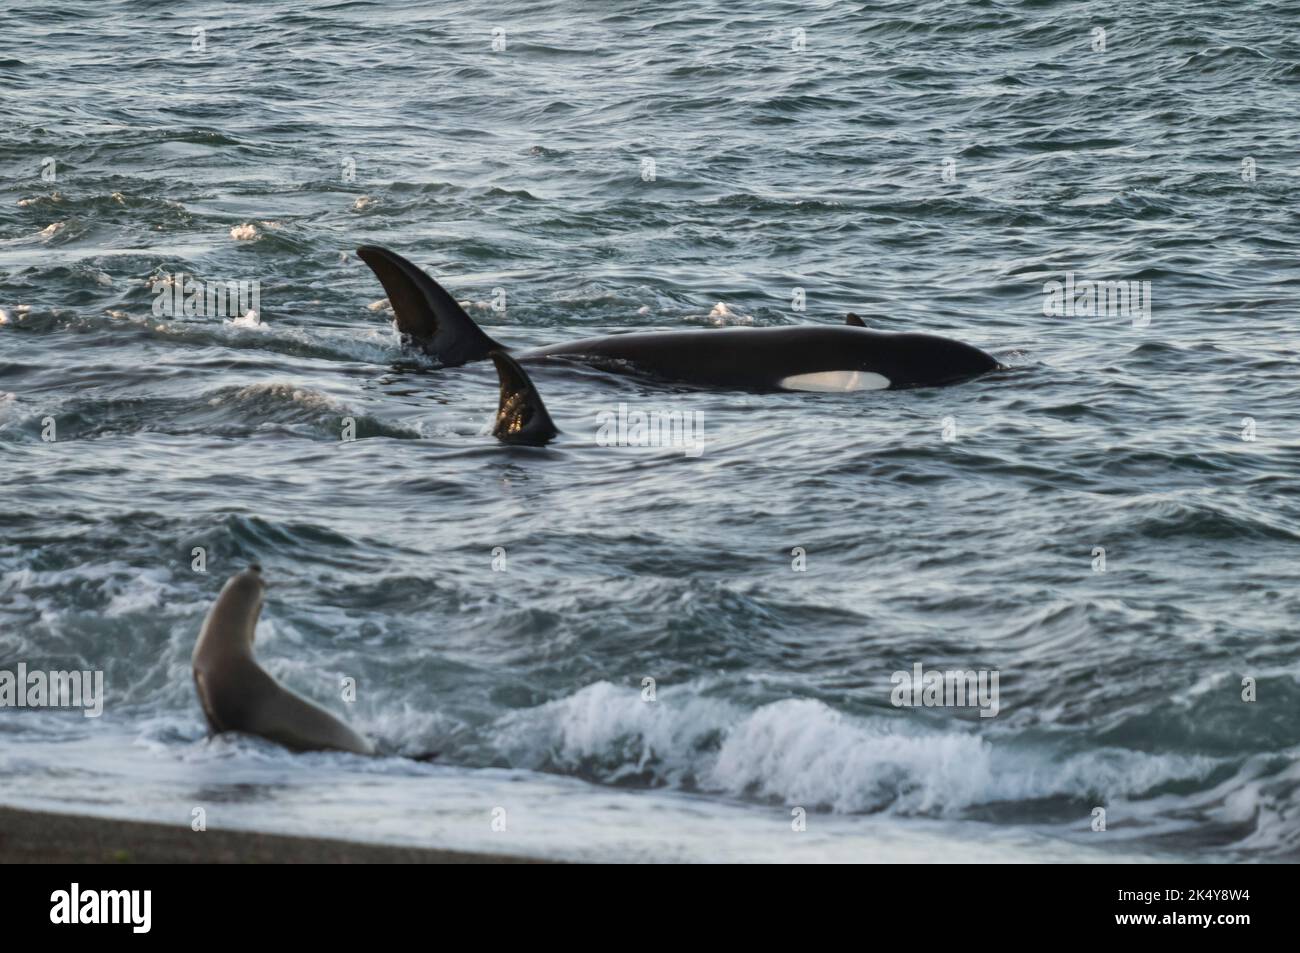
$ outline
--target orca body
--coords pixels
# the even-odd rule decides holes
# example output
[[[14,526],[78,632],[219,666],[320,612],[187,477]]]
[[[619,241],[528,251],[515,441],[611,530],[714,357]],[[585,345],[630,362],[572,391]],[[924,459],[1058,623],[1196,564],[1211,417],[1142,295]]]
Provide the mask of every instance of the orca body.
[[[566,342],[512,354],[478,327],[446,290],[414,263],[384,248],[362,245],[356,253],[373,270],[388,294],[404,343],[424,351],[448,368],[492,357],[502,380],[502,399],[496,433],[508,442],[537,442],[524,438],[512,441],[502,434],[554,433],[554,427],[520,364],[573,360],[602,369],[702,387],[732,390],[837,392],[936,386],[962,381],[1000,367],[997,361],[982,350],[954,340],[928,334],[883,332],[866,328],[861,319],[850,313],[846,325],[711,329],[623,333]]]
[[[996,368],[998,363],[986,353],[960,342],[926,334],[882,332],[854,326],[809,326],[712,329],[624,333],[552,345],[516,354],[525,363],[557,358],[571,359],[609,370],[630,370],[664,380],[711,388],[753,391],[838,391],[933,386],[962,380]]]

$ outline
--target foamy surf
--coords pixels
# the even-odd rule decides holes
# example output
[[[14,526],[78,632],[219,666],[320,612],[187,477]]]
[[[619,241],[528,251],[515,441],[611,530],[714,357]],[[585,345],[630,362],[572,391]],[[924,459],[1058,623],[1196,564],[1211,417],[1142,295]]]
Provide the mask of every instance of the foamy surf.
[[[790,810],[707,800],[671,792],[639,792],[592,786],[573,779],[516,770],[420,764],[400,758],[365,759],[347,755],[321,754],[295,756],[251,738],[184,744],[136,740],[108,722],[92,731],[39,749],[19,743],[0,750],[0,772],[22,771],[27,778],[22,794],[5,799],[20,808],[73,810],[94,816],[187,823],[193,806],[204,806],[209,829],[265,830],[318,836],[323,829],[342,839],[579,861],[651,862],[920,862],[940,857],[951,863],[1074,862],[1140,862],[1162,859],[1161,855],[1067,844],[1035,834],[982,827],[978,833],[940,822],[916,821],[906,830],[872,817],[809,814],[804,830],[794,830]],[[92,801],[68,797],[65,764],[78,764],[81,777],[92,781],[98,796]],[[202,792],[195,794],[194,776],[205,778]]]

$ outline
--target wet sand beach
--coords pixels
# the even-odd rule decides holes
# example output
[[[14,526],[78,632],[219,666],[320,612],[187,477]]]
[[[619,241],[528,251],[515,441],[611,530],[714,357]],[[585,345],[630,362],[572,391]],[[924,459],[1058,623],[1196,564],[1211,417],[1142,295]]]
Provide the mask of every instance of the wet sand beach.
[[[193,831],[185,827],[80,815],[39,812],[0,807],[0,864],[29,863],[395,863],[432,864],[485,863],[539,863],[544,861],[502,855],[359,843],[351,841],[226,830]]]

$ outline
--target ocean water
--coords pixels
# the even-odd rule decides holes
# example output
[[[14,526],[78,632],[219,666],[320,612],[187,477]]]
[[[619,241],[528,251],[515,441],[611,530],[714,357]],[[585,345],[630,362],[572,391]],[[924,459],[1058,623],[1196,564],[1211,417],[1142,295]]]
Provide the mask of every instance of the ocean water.
[[[185,823],[202,807],[207,824],[565,858],[659,860],[1295,860],[1300,853],[1300,523],[1296,292],[1300,292],[1300,4],[951,2],[731,4],[669,0],[657,4],[280,2],[0,4],[0,669],[102,670],[107,691],[102,718],[52,709],[0,711],[0,803]],[[533,377],[563,435],[548,449],[506,449],[487,434],[498,395],[490,364],[444,369],[402,352],[378,282],[352,251],[363,242],[390,246],[438,276],[496,338],[519,348],[628,329],[837,323],[854,310],[874,328],[942,333],[988,349],[1007,369],[949,388],[838,394],[709,393],[593,371],[538,369]],[[256,560],[271,583],[257,642],[264,667],[376,739],[384,756],[294,755],[253,738],[207,738],[188,667],[201,619],[226,577]],[[999,708],[894,706],[891,675],[914,667],[997,672]],[[258,281],[258,315],[155,314],[156,284],[180,273],[198,281]],[[619,408],[700,416],[702,447],[607,446],[598,422]],[[1149,286],[1150,308],[1045,313],[1045,284],[1067,277]]]

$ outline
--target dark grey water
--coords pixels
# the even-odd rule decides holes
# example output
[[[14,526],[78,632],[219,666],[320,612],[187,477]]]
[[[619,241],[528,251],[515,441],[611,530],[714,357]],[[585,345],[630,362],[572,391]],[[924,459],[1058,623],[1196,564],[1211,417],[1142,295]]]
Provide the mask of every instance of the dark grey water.
[[[1300,4],[1068,3],[713,4],[647,5],[372,3],[6,5],[0,13],[0,667],[103,669],[109,694],[102,719],[49,710],[0,713],[0,800],[184,821],[201,805],[213,823],[577,856],[960,859],[966,857],[1277,859],[1300,852],[1300,651],[1297,338]],[[351,251],[361,242],[387,245],[430,269],[498,339],[517,347],[630,328],[837,323],[852,309],[883,330],[933,330],[989,349],[1009,369],[951,389],[835,394],[701,393],[599,374],[538,373],[535,379],[564,435],[548,450],[506,450],[484,433],[496,403],[496,375],[484,364],[445,371],[402,355],[377,281]],[[187,663],[204,612],[226,576],[256,559],[273,582],[258,641],[265,666],[397,752],[442,751],[438,765],[285,753],[253,741],[206,741]],[[892,706],[891,673],[914,666],[997,671],[1000,712]],[[597,419],[616,407],[703,415],[704,451],[601,446]],[[153,283],[180,272],[199,281],[259,281],[259,317],[155,315]],[[1045,315],[1044,284],[1082,279],[1150,282],[1150,311]],[[338,700],[341,678],[358,679],[355,705]],[[491,833],[494,807],[516,820]]]

